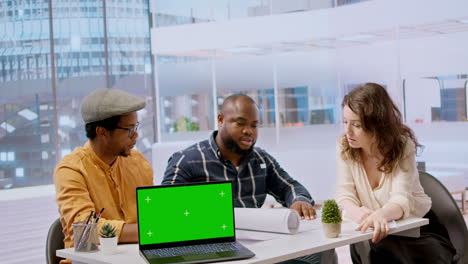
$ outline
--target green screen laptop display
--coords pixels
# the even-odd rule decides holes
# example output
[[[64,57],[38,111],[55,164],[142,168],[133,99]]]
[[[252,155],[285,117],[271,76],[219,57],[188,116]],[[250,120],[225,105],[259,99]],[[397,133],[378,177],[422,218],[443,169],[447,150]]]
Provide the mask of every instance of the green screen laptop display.
[[[223,183],[147,188],[137,190],[140,245],[146,245],[160,243],[164,243],[216,238],[231,237],[235,235],[233,211],[232,190],[231,183]]]

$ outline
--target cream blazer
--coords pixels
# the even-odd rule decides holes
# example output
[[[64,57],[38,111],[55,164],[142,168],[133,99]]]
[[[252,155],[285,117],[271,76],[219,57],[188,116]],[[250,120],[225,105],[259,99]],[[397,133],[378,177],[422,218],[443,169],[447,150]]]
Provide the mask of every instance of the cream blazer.
[[[381,173],[383,174],[377,187],[373,190],[367,178],[366,172],[363,166],[359,163],[348,160],[343,160],[341,156],[341,143],[337,142],[337,167],[338,179],[336,196],[336,200],[338,204],[345,200],[349,200],[358,206],[364,206],[372,210],[376,210],[382,207],[388,203],[393,203],[399,205],[403,211],[403,219],[411,216],[420,217],[424,216],[431,208],[431,199],[424,192],[419,180],[419,175],[416,167],[415,154],[415,145],[411,140],[407,140],[403,157],[391,174]]]

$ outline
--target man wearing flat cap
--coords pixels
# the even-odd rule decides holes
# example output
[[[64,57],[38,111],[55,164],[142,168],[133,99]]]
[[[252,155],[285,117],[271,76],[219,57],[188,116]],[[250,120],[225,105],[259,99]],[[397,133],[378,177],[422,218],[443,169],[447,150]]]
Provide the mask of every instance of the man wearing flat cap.
[[[56,188],[56,197],[59,209],[60,219],[65,237],[65,248],[73,247],[73,237],[72,222],[86,221],[93,211],[97,213],[104,209],[103,213],[98,222],[98,231],[105,223],[110,223],[116,228],[120,243],[138,242],[135,188],[141,186],[153,185],[153,172],[149,163],[139,151],[132,149],[136,145],[138,122],[137,111],[145,107],[144,100],[119,90],[113,89],[97,89],[84,98],[81,107],[81,113],[85,124],[86,134],[89,139],[83,147],[78,147],[58,164],[54,173],[54,180]]]

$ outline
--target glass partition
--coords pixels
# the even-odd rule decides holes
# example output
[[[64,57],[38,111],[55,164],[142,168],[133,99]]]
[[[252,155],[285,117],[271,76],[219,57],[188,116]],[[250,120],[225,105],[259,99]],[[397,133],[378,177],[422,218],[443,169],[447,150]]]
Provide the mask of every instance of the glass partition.
[[[467,74],[460,74],[456,75],[427,77],[417,78],[417,77],[405,79],[403,88],[405,101],[405,115],[407,122],[414,123],[427,123],[436,122],[459,121],[467,121],[467,93],[466,86],[468,79]],[[420,93],[421,89],[425,91],[423,97]]]
[[[161,131],[161,141],[174,140],[178,140],[190,138],[194,134],[190,134],[185,135],[186,132],[211,131],[214,127],[213,94],[213,76],[211,59],[207,56],[175,56],[159,55],[157,58],[157,75],[159,91],[159,120]],[[178,133],[183,138],[173,137],[171,135]]]
[[[225,54],[218,54],[218,58],[216,61],[216,78],[217,108],[219,112],[223,99],[232,94],[239,93],[247,94],[257,102],[260,112],[260,122],[259,127],[274,127],[276,122],[274,92],[274,82],[271,49],[254,49],[244,48],[244,50],[239,49],[225,50]]]

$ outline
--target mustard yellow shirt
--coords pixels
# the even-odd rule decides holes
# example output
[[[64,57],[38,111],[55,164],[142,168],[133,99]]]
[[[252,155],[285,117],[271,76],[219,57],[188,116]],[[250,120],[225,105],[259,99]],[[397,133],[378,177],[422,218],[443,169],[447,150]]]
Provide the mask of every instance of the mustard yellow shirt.
[[[64,242],[66,248],[73,247],[73,236],[72,223],[87,220],[91,211],[98,212],[103,208],[105,209],[98,223],[98,231],[104,224],[109,223],[116,227],[119,237],[124,223],[136,223],[137,219],[136,196],[136,187],[153,185],[153,170],[146,158],[138,151],[132,150],[128,157],[118,157],[112,166],[105,164],[93,151],[89,142],[82,147],[78,147],[70,154],[64,157],[54,170],[54,181],[56,189],[56,198],[60,215],[60,219],[65,237]]]
[[[415,154],[415,145],[411,140],[407,140],[403,156],[394,170],[388,174],[383,172],[379,184],[374,190],[368,181],[366,172],[363,166],[356,162],[349,160],[343,160],[341,156],[341,145],[339,141],[337,144],[337,170],[338,178],[336,194],[336,201],[340,204],[343,200],[348,200],[352,202],[357,206],[364,206],[372,210],[376,210],[382,207],[388,203],[393,203],[399,205],[403,211],[403,218],[407,218],[411,216],[420,217],[424,216],[431,209],[431,198],[425,194],[419,180],[419,175],[416,167]]]

